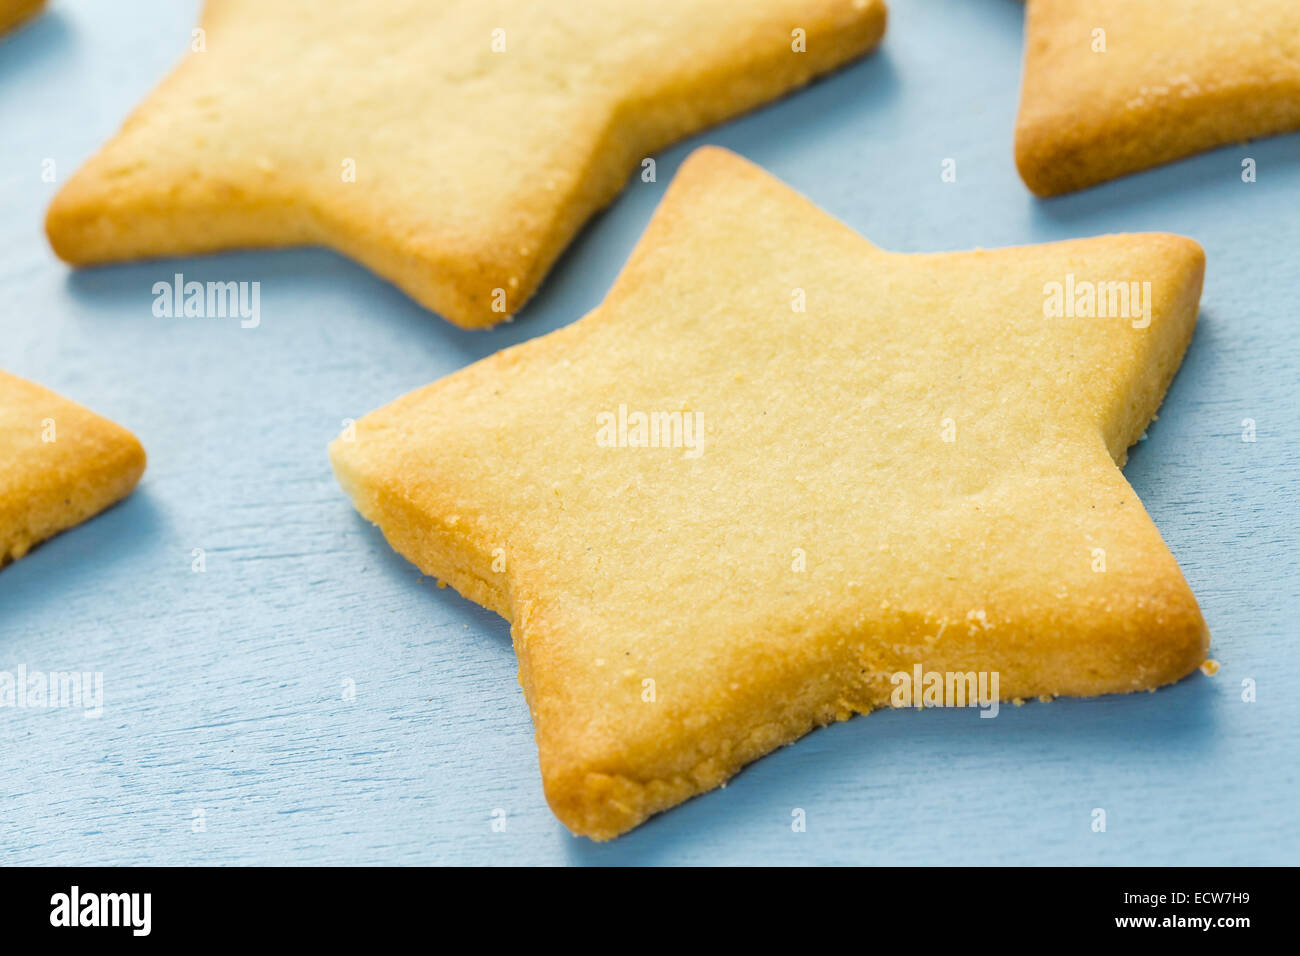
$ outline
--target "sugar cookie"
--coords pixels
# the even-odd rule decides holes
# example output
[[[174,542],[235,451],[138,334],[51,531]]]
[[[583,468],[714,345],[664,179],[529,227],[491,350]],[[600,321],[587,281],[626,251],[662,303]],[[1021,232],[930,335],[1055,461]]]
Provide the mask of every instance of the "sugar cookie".
[[[1287,0],[1029,0],[1026,17],[1024,74],[1015,145],[1016,161],[1024,181],[1037,195],[1048,196],[1078,189],[1225,144],[1300,129],[1300,2]]]
[[[756,167],[721,149],[699,149],[685,162],[626,267],[600,307],[571,326],[496,354],[366,416],[330,446],[336,476],[358,508],[408,560],[510,620],[550,806],[572,831],[602,840],[725,780],[745,764],[819,725],[890,704],[898,673],[997,673],[1001,699],[1104,694],[1154,688],[1187,675],[1206,658],[1208,630],[1177,564],[1119,468],[1157,409],[1193,332],[1203,274],[1203,250],[1189,239],[1163,234],[1122,235],[992,251],[913,255],[883,252]]]
[[[83,521],[128,495],[137,483],[145,467],[145,453],[133,434],[83,407],[33,383],[0,371],[0,566],[24,556],[32,546]]]
[[[321,0],[312,4],[243,0],[209,0],[189,56],[52,202],[46,228],[56,254],[76,265],[252,246],[329,245],[396,283],[412,297],[462,327],[490,326],[511,317],[534,292],[560,251],[593,213],[611,200],[633,171],[652,176],[651,154],[683,136],[764,103],[873,48],[884,32],[884,0],[516,0]]]

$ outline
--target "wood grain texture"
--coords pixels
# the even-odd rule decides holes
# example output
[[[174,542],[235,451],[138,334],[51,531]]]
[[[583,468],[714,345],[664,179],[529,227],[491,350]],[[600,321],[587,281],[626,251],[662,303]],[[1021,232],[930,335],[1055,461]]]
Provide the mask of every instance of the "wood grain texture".
[[[150,454],[145,479],[130,500],[0,572],[0,669],[102,671],[103,716],[86,719],[78,709],[0,708],[0,863],[1253,863],[1293,861],[1300,844],[1296,804],[1300,598],[1295,559],[1300,540],[1300,338],[1294,329],[1300,297],[1300,138],[1292,136],[1226,149],[1046,204],[1033,199],[1020,183],[1011,159],[1023,11],[1009,0],[897,2],[882,53],[790,99],[659,156],[657,183],[636,183],[586,231],[518,321],[487,334],[452,330],[358,267],[323,251],[245,253],[70,273],[52,257],[39,226],[55,184],[41,181],[42,161],[53,157],[61,181],[100,143],[179,56],[197,12],[195,3],[137,0],[130,18],[92,0],[66,0],[0,44],[0,367],[41,382],[136,431]],[[994,721],[970,711],[884,712],[822,730],[744,770],[729,786],[663,815],[608,846],[570,837],[546,808],[506,625],[494,616],[423,579],[358,518],[332,479],[324,448],[343,422],[489,353],[573,321],[603,296],[684,154],[703,140],[727,146],[756,161],[883,247],[905,251],[986,247],[1144,229],[1186,233],[1205,245],[1209,266],[1199,330],[1159,417],[1125,469],[1200,598],[1221,670],[1151,695],[1006,707]],[[150,287],[180,271],[187,279],[261,282],[261,326],[242,330],[234,320],[155,318]],[[1245,156],[1258,161],[1258,183],[1240,181]],[[940,163],[957,160],[958,182],[940,182]],[[1090,832],[1091,813],[1106,808],[1107,833]],[[791,832],[792,809],[807,811],[807,833]],[[1258,702],[1240,700],[1244,679],[1257,682]],[[193,548],[205,550],[206,572],[191,571]],[[490,828],[496,808],[508,813],[505,833]],[[1256,442],[1241,441],[1245,418],[1256,422]]]

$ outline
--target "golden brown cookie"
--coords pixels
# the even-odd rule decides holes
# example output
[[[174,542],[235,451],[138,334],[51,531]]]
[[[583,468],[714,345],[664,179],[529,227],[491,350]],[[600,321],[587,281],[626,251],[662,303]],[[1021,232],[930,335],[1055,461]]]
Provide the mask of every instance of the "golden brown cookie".
[[[45,0],[0,0],[0,35],[17,26],[35,15],[45,5]]]
[[[1015,146],[1016,161],[1025,183],[1041,197],[1068,192],[1229,143],[1300,129],[1300,1],[1280,0],[1029,0],[1025,31],[1025,60]]]
[[[766,102],[873,48],[884,32],[884,0],[400,0],[289,2],[209,0],[191,53],[53,201],[46,226],[54,251],[74,265],[253,246],[324,244],[357,259],[460,327],[483,327],[508,319],[530,297],[559,253],[589,216],[611,200],[634,170],[649,176],[645,158],[676,139]]]
[[[91,517],[131,493],[145,468],[145,453],[133,434],[83,407],[33,383],[0,371],[0,567],[25,555],[32,546]]]
[[[550,806],[572,831],[604,840],[729,777],[744,764],[824,723],[889,704],[898,673],[997,672],[1000,698],[1104,694],[1154,688],[1185,676],[1205,659],[1209,636],[1191,590],[1119,467],[1157,409],[1193,332],[1203,274],[1203,252],[1194,241],[1166,234],[1122,235],[992,251],[913,255],[883,252],[750,163],[712,147],[688,158],[606,301],[576,324],[492,356],[366,416],[330,446],[336,476],[358,508],[408,560],[510,620]]]

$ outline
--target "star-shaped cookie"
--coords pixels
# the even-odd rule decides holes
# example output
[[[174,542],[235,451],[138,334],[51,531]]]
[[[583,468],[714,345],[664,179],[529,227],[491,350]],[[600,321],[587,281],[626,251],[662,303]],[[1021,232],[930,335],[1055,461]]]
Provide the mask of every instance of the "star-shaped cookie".
[[[1022,178],[1034,193],[1045,196],[1068,192],[1229,143],[1300,129],[1300,2],[1286,0],[1029,0],[1025,31],[1025,55],[1020,110],[1016,128],[1015,155]]]
[[[91,517],[131,493],[145,468],[145,453],[136,438],[127,430],[36,384],[0,371],[0,567],[25,555],[32,546]]]
[[[58,255],[76,265],[252,246],[324,244],[359,261],[463,328],[489,326],[511,317],[530,297],[559,253],[588,218],[613,198],[631,172],[652,176],[651,154],[679,138],[768,101],[875,47],[885,30],[884,0],[399,0],[288,2],[209,0],[190,55],[53,201],[46,221],[49,238]]]
[[[903,256],[878,249],[757,168],[724,150],[701,149],[687,159],[606,301],[574,325],[492,356],[366,416],[330,446],[336,476],[356,505],[411,562],[510,620],[550,806],[572,831],[602,840],[726,779],[746,763],[819,725],[888,704],[899,672],[997,672],[1002,698],[1102,694],[1152,688],[1181,678],[1205,660],[1209,634],[1182,573],[1119,468],[1154,414],[1192,336],[1205,262],[1196,242],[1167,234],[1123,235],[993,251]]]
[[[47,0],[0,0],[0,35],[24,22],[36,14],[44,5]]]

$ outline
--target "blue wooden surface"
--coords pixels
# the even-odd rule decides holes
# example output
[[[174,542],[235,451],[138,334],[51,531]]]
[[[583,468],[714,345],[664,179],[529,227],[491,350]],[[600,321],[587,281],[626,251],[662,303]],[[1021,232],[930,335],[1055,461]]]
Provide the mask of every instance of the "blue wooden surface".
[[[50,14],[0,43],[0,366],[51,386],[134,429],[151,456],[144,482],[129,501],[0,572],[0,669],[102,671],[104,715],[90,720],[74,709],[0,709],[0,863],[1202,863],[1292,862],[1297,852],[1298,598],[1300,383],[1300,136],[1229,148],[1047,204],[1031,198],[1011,161],[1023,12],[1014,0],[895,0],[882,52],[806,91],[662,154],[657,184],[634,183],[571,247],[538,297],[514,324],[488,333],[457,332],[354,264],[325,251],[252,252],[72,273],[52,257],[41,232],[42,213],[57,186],[40,179],[49,158],[61,183],[179,58],[198,12],[196,2],[56,0]],[[506,623],[419,575],[358,517],[332,479],[324,448],[343,422],[487,354],[573,321],[602,298],[684,155],[701,141],[723,144],[758,162],[880,245],[905,252],[988,247],[1131,230],[1169,230],[1198,238],[1209,258],[1200,329],[1163,409],[1126,470],[1200,598],[1222,669],[1151,695],[1006,707],[995,721],[969,711],[883,712],[823,730],[753,765],[732,782],[605,846],[569,836],[546,809]],[[151,286],[179,271],[188,279],[261,281],[261,327],[244,330],[235,321],[154,318]],[[1258,182],[1241,182],[1240,161],[1257,160]],[[957,183],[940,182],[943,159],[957,160]],[[807,811],[807,832],[791,832],[792,809]],[[1092,809],[1107,810],[1107,832],[1092,832]],[[206,572],[192,572],[192,549],[205,550]],[[1245,418],[1256,421],[1257,442],[1241,441]],[[505,833],[489,826],[495,809],[508,813]],[[1241,700],[1245,679],[1257,682],[1257,702]]]

